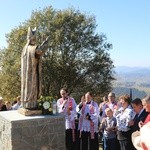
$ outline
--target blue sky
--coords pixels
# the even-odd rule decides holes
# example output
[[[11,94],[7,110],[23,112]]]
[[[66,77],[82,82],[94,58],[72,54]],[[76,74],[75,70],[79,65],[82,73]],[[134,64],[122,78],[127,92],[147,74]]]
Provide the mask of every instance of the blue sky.
[[[110,56],[114,62],[114,66],[127,66],[134,67],[132,66],[150,67],[150,0],[87,0],[29,0],[6,0],[2,1],[1,0],[0,11],[0,48],[7,46],[5,36],[5,34],[9,33],[12,29],[20,25],[21,23],[30,18],[32,11],[42,9],[46,7],[51,5],[55,9],[66,9],[69,7],[73,7],[89,15],[93,15],[96,17],[97,31],[99,33],[104,33],[107,37],[109,42],[113,43],[113,48],[110,52]]]

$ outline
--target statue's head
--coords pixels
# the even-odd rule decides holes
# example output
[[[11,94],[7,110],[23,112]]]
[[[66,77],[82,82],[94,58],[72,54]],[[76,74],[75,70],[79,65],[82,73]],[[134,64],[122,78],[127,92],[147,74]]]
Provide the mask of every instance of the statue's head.
[[[27,40],[29,43],[34,45],[36,41],[36,27],[33,29],[32,30],[30,26],[28,29],[27,38]]]

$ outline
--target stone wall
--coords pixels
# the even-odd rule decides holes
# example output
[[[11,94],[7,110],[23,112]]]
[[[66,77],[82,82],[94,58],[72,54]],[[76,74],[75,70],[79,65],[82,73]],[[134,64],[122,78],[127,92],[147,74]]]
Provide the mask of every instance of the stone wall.
[[[54,115],[56,116],[50,115],[40,116],[25,116],[20,114],[16,111],[5,111],[1,112],[0,113],[0,150],[65,150],[65,121],[63,116],[59,115]]]

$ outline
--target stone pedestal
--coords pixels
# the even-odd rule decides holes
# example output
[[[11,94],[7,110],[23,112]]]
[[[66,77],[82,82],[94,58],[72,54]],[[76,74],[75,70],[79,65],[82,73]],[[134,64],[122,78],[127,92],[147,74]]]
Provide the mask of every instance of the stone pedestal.
[[[34,116],[25,116],[21,114],[16,111],[2,111],[4,112],[0,112],[0,150],[65,150],[65,123],[64,116],[58,115],[48,115],[42,116],[44,115]]]
[[[17,111],[22,114],[26,116],[40,115],[42,114],[42,110],[31,110],[23,108],[19,108]]]

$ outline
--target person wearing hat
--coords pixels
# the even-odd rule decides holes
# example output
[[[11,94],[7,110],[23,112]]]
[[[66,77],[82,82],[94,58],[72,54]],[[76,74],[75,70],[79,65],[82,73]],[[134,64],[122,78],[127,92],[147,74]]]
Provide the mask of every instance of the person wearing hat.
[[[0,97],[0,111],[6,111],[7,110],[6,105],[3,104],[3,99],[4,98]]]
[[[141,143],[140,141],[141,146],[143,149],[144,150],[149,150],[150,148],[150,122],[149,122],[143,126],[140,131],[141,137]]]
[[[132,140],[134,147],[138,150],[150,150],[150,122],[147,123],[141,127],[140,131],[138,132],[134,132],[132,135]]]

